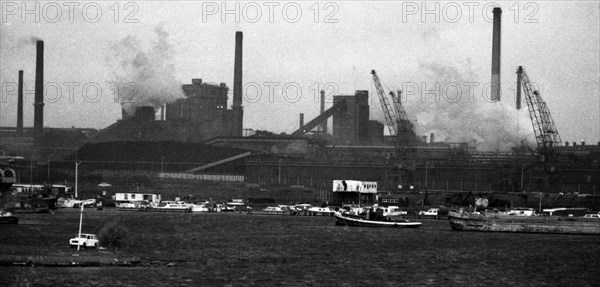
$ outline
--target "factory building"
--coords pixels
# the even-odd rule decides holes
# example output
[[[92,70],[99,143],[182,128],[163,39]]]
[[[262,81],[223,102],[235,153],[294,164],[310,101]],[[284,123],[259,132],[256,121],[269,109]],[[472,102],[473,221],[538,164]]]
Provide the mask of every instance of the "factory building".
[[[185,95],[185,99],[180,99],[163,107],[165,116],[164,120],[168,122],[179,122],[183,123],[188,122],[194,125],[196,129],[202,131],[202,138],[211,138],[225,136],[235,136],[239,133],[234,128],[234,110],[227,110],[227,102],[229,89],[225,83],[218,85],[203,83],[201,79],[192,79],[192,84],[187,84],[182,86]]]
[[[122,103],[123,119],[101,131],[99,135],[94,138],[94,142],[121,141],[169,141],[200,142],[218,137],[241,137],[243,133],[242,80],[242,46],[243,36],[242,32],[236,32],[235,41],[235,55],[233,100],[232,108],[228,110],[228,100],[229,88],[225,83],[215,84],[204,83],[200,78],[192,79],[192,83],[182,85],[184,98],[166,104],[160,107],[160,116],[156,120],[154,108],[149,106],[132,107],[130,103]],[[127,111],[136,111],[129,115]]]
[[[369,114],[368,91],[360,90],[351,96],[346,96],[342,95],[334,96],[333,105],[343,105],[342,111],[333,116],[333,134],[335,142],[342,145],[363,144],[367,144],[369,141]]]

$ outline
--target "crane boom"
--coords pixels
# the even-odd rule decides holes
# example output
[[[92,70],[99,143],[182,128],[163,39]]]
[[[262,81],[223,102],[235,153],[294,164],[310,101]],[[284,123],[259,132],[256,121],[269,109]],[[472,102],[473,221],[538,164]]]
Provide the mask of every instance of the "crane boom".
[[[416,168],[416,153],[415,149],[416,139],[413,126],[408,117],[402,105],[400,98],[402,92],[398,91],[398,97],[394,92],[390,92],[388,97],[385,92],[379,78],[374,70],[371,72],[389,131],[390,135],[394,137],[394,144],[396,148],[396,157],[394,161],[394,175],[396,183],[393,187],[400,186],[412,186],[413,178],[413,173]]]
[[[376,89],[382,108],[388,129],[391,135],[397,135],[397,129],[395,117],[392,113],[396,111],[391,109],[392,108],[382,86],[382,85],[374,69],[371,72]]]
[[[521,82],[525,96],[526,102],[532,122],[537,144],[538,151],[543,154],[554,152],[556,147],[560,146],[562,142],[546,103],[540,95],[539,91],[535,90],[533,84],[531,83],[527,74],[520,65],[517,72],[519,80],[517,81]],[[520,98],[520,90],[517,90],[518,95],[517,98]]]

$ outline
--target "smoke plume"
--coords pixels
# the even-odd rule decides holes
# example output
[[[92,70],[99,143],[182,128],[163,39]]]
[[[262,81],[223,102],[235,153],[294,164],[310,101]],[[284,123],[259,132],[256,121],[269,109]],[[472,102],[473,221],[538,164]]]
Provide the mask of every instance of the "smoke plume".
[[[511,148],[523,145],[533,145],[533,134],[531,130],[531,123],[525,111],[517,112],[514,106],[513,99],[506,90],[504,101],[493,103],[489,101],[489,89],[485,89],[486,83],[478,81],[470,61],[466,60],[462,63],[451,66],[440,62],[422,61],[419,69],[422,74],[420,85],[426,85],[428,90],[433,89],[437,82],[439,86],[437,95],[427,95],[418,99],[418,104],[407,107],[409,113],[417,117],[416,128],[418,134],[424,134],[435,133],[437,139],[442,139],[446,142],[465,142],[481,151],[508,152]],[[469,83],[477,83],[472,92]],[[444,89],[451,86],[460,87],[460,89],[452,88]]]
[[[167,40],[169,35],[162,26],[157,26],[154,31],[157,40],[151,48],[145,51],[137,37],[129,35],[112,46],[114,58],[108,60],[113,68],[113,74],[114,80],[111,84],[112,87],[118,87],[118,95],[123,107],[130,116],[134,113],[137,106],[152,106],[156,108],[183,97],[181,83],[175,79],[175,68],[172,62],[174,52],[173,47]]]

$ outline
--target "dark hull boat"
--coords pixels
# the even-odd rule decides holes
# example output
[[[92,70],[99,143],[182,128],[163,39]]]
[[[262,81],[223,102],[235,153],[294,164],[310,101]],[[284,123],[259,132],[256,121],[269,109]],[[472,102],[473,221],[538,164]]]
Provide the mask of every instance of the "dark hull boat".
[[[503,232],[532,233],[578,234],[589,234],[600,235],[600,219],[591,218],[575,217],[543,216],[521,216],[498,214],[492,214],[449,211],[449,218],[451,230],[462,231]]]
[[[355,216],[351,216],[346,214],[335,213],[336,225],[347,226],[370,227],[384,227],[407,228],[416,228],[422,225],[420,222],[411,222],[407,220],[399,221],[383,220],[379,219],[373,220]]]

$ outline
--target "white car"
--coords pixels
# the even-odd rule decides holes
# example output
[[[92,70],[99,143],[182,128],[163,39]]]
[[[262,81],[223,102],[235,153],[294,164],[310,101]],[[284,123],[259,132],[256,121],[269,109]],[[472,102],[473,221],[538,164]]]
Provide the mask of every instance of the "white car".
[[[430,209],[426,211],[420,210],[422,211],[419,211],[418,215],[423,216],[438,216],[439,209],[437,208],[430,208]]]
[[[94,234],[86,234],[82,233],[81,235],[74,237],[76,238],[71,238],[69,241],[70,246],[73,247],[77,247],[78,245],[84,248],[89,247],[98,247],[99,242],[96,235]]]

